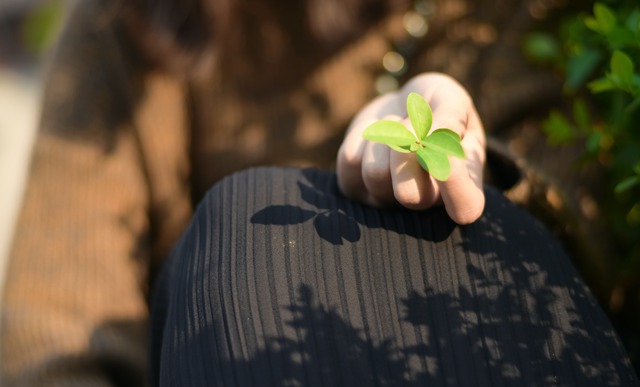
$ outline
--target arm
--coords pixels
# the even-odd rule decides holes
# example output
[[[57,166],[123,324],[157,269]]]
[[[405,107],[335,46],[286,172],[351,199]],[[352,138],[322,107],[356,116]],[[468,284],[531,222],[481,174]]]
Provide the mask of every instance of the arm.
[[[93,2],[79,2],[68,22],[51,65],[44,97],[40,126],[22,211],[18,223],[9,265],[2,309],[1,354],[2,386],[69,385],[98,386],[111,385],[144,385],[147,354],[147,307],[145,297],[148,266],[154,247],[151,239],[167,237],[167,227],[155,227],[149,215],[172,220],[186,216],[158,210],[157,203],[169,200],[175,192],[164,186],[167,195],[152,195],[150,186],[163,179],[163,185],[171,185],[167,177],[148,169],[148,162],[159,158],[145,141],[149,134],[144,127],[164,120],[151,112],[155,103],[167,104],[148,90],[161,90],[164,96],[180,93],[166,83],[152,87],[139,59],[125,41],[120,22]],[[164,129],[156,124],[154,134],[159,142]],[[177,205],[164,204],[186,213],[182,202]],[[172,156],[165,154],[163,159],[168,163]]]
[[[338,154],[337,164],[338,184],[345,195],[375,206],[397,203],[411,209],[425,209],[443,202],[450,217],[459,224],[468,224],[478,219],[484,208],[484,195],[482,189],[482,172],[485,160],[485,135],[481,122],[469,96],[462,86],[449,77],[441,74],[429,73],[413,78],[399,92],[383,95],[364,108],[352,122]],[[451,177],[443,183],[430,177],[419,165],[412,154],[404,154],[392,151],[387,146],[362,139],[362,133],[367,126],[379,119],[396,119],[410,127],[405,105],[406,96],[411,92],[418,92],[431,104],[434,116],[432,128],[448,128],[460,133],[467,160],[451,159]]]

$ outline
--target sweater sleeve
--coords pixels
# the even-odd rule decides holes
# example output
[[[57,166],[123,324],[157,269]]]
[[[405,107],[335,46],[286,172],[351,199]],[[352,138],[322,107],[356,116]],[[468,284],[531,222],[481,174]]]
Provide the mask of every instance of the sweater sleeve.
[[[184,155],[172,156],[167,144],[177,149],[187,142],[178,134],[182,131],[180,114],[167,118],[173,109],[161,110],[172,105],[171,98],[180,98],[179,88],[169,81],[152,77],[142,68],[133,48],[127,44],[121,24],[110,13],[96,8],[96,1],[83,2],[71,13],[51,64],[43,101],[40,125],[21,213],[18,220],[3,292],[0,365],[3,386],[140,386],[146,384],[147,350],[147,305],[145,297],[150,263],[154,255],[162,255],[189,215],[188,192],[180,186],[180,176],[187,175]]]

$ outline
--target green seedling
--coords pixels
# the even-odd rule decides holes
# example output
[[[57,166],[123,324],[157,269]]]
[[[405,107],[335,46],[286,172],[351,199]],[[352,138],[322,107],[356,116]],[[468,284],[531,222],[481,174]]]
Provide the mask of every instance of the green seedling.
[[[397,121],[385,120],[378,121],[367,127],[363,133],[363,139],[384,144],[397,152],[406,153],[416,153],[417,160],[424,170],[439,181],[446,181],[450,174],[450,164],[448,156],[452,156],[464,159],[465,153],[460,143],[461,139],[457,133],[449,129],[443,128],[437,129],[429,134],[433,119],[431,107],[418,93],[410,93],[407,98],[407,110],[413,131],[409,130],[406,126]]]

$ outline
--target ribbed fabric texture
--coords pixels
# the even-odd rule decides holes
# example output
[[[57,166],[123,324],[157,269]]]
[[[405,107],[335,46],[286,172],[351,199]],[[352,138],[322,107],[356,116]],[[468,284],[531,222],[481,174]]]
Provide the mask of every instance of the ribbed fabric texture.
[[[639,384],[613,329],[557,242],[542,226],[491,188],[486,188],[487,204],[483,217],[471,226],[460,227],[451,222],[442,208],[423,212],[378,210],[348,201],[338,194],[333,173],[308,170],[258,168],[237,174],[216,185],[201,203],[192,222],[170,257],[159,280],[152,312],[152,352],[155,383],[164,386],[375,386],[379,385],[440,386],[634,386]]]

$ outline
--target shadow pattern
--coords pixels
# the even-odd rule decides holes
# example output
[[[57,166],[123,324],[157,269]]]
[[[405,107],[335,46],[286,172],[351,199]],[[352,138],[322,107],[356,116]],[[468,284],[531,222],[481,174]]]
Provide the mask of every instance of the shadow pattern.
[[[361,237],[361,225],[370,228],[380,228],[398,233],[405,233],[414,237],[422,238],[436,242],[445,240],[456,226],[442,208],[436,208],[421,212],[426,216],[419,215],[421,219],[429,219],[431,223],[437,223],[440,227],[404,228],[402,223],[383,221],[387,218],[386,214],[392,212],[401,213],[405,216],[416,213],[405,209],[387,210],[378,210],[384,215],[375,219],[367,218],[363,211],[354,210],[354,203],[347,199],[340,193],[335,179],[335,175],[324,173],[314,169],[306,169],[301,172],[304,178],[297,181],[301,202],[312,207],[307,209],[300,206],[288,204],[282,205],[270,205],[258,211],[249,219],[252,224],[284,226],[300,224],[312,220],[314,228],[318,236],[324,240],[335,245],[341,245],[347,242],[358,242]],[[427,234],[419,233],[425,230],[429,230]]]
[[[235,176],[211,196],[211,202],[199,209],[194,226],[176,252],[182,261],[175,261],[166,317],[163,321],[159,375],[165,385],[322,386],[631,386],[640,385],[613,328],[556,240],[541,225],[494,190],[486,188],[487,205],[481,220],[471,225],[457,228],[441,208],[420,213],[400,210],[381,211],[350,202],[338,194],[333,174],[314,170],[281,173],[260,169]],[[284,195],[282,201],[267,199],[274,203],[256,211],[249,205],[227,218],[223,198],[244,204],[242,195],[231,188],[261,178]],[[226,242],[237,249],[230,256],[217,253],[227,251]],[[291,237],[297,241],[295,247],[284,243]],[[262,186],[248,185],[250,193]]]

